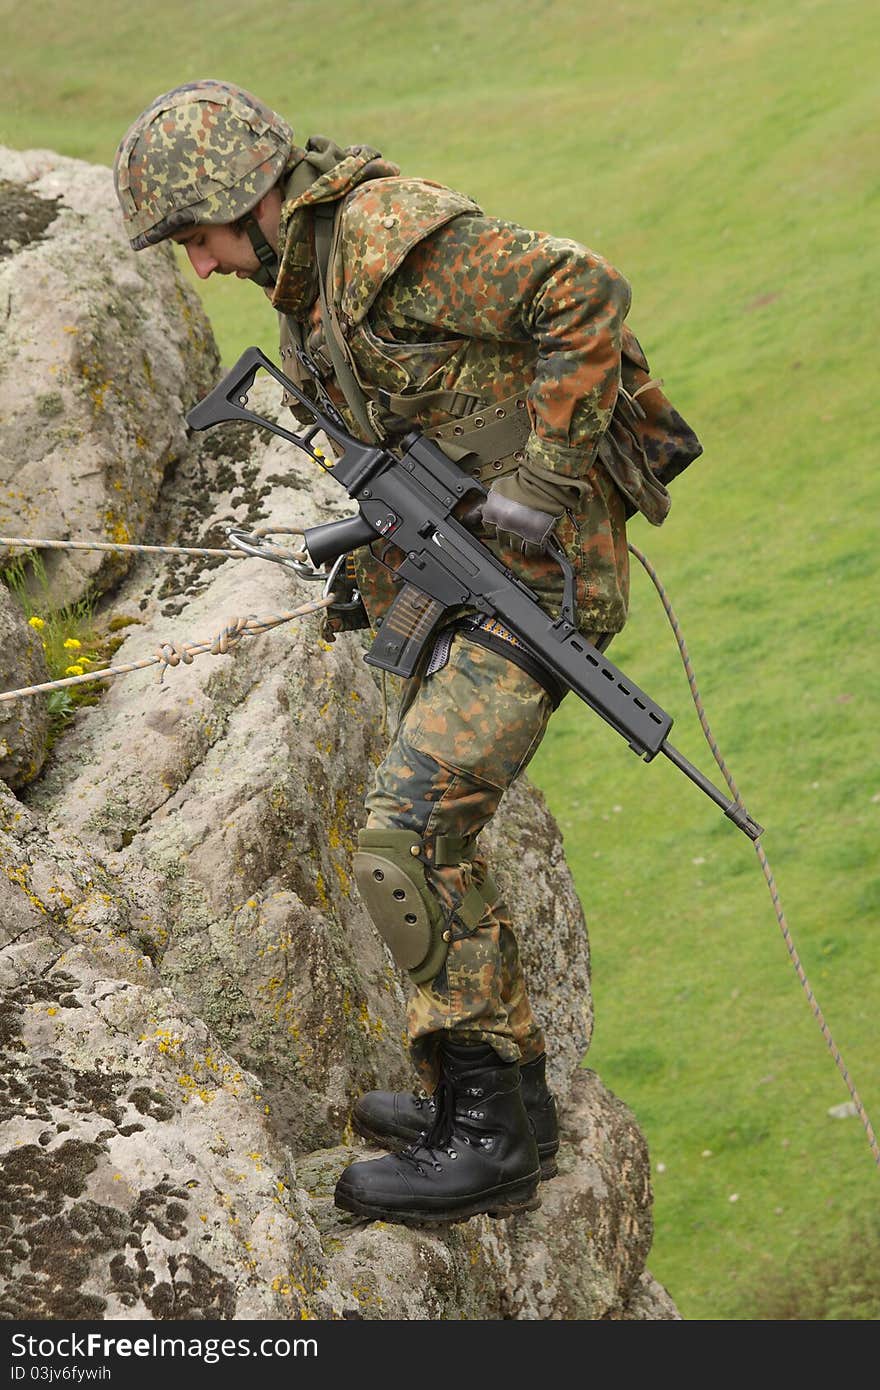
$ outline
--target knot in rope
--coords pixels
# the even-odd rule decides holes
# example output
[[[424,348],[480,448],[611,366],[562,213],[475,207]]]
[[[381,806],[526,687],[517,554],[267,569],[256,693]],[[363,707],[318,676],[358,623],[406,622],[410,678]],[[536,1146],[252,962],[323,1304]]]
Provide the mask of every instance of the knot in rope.
[[[160,663],[160,679],[164,672],[169,666],[176,667],[182,662],[186,664],[192,664],[194,658],[187,643],[166,642],[155,648],[155,657]]]
[[[246,616],[238,617],[232,616],[227,618],[225,625],[213,639],[210,649],[212,655],[226,654],[234,650],[244,635],[248,635],[253,624],[259,626],[259,621],[254,613]]]
[[[275,624],[278,619],[261,620],[257,615],[252,614],[245,616],[230,616],[220,630],[209,643],[166,641],[154,649],[154,659],[159,662],[158,681],[162,682],[166,669],[182,664],[191,665],[196,655],[209,650],[212,655],[224,655],[233,653],[243,637],[247,635],[257,635]]]

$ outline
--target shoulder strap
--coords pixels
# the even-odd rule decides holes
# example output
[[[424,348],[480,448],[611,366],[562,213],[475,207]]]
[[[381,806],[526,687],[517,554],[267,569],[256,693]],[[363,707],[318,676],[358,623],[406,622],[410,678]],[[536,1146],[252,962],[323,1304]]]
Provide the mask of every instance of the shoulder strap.
[[[326,278],[339,223],[340,202],[329,204],[316,204],[314,210],[315,245],[324,339],[338,384],[354,417],[369,441],[378,441],[379,435],[368,413],[367,399],[358,382],[349,359],[348,347],[338,321],[335,309],[328,300],[326,289]]]

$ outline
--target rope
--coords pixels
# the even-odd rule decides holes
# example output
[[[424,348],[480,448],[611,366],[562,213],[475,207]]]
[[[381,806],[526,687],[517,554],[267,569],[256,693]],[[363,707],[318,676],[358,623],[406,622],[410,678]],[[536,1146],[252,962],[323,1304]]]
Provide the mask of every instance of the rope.
[[[100,668],[80,676],[69,677],[0,694],[0,702],[7,702],[51,690],[117,676],[158,664],[161,668],[157,676],[161,682],[167,669],[181,663],[190,664],[195,656],[208,651],[215,655],[231,653],[243,637],[259,635],[285,622],[327,608],[336,601],[337,596],[332,593],[325,597],[304,604],[294,610],[262,616],[232,617],[211,641],[199,643],[164,643],[157,649],[155,654],[138,661],[120,666]]]
[[[755,842],[755,850],[767,883],[777,920],[790,958],[823,1037],[843,1078],[865,1131],[876,1165],[880,1168],[880,1147],[869,1118],[807,978],[787,924],[772,872],[759,837]],[[696,682],[687,647],[677,618],[663,586],[653,567],[642,552],[630,542],[628,548],[649,575],[659,595],[676,638],[696,710],[709,747],[737,805],[744,808],[738,788],[721,754],[708,722]]]
[[[222,548],[188,547],[164,545],[145,545],[99,542],[47,540],[37,538],[5,537],[0,536],[0,545],[17,546],[32,549],[84,550],[179,555],[219,556],[236,559],[251,558],[239,548]],[[308,558],[305,551],[289,552],[280,547],[264,547],[266,555],[273,555],[277,558],[291,558],[301,562]],[[260,537],[270,534],[302,534],[301,528],[272,527],[259,529],[250,534]]]
[[[328,607],[336,598],[331,594],[324,599],[303,605],[297,609],[260,618],[255,615],[229,618],[225,626],[211,641],[197,644],[172,642],[162,644],[153,656],[124,666],[99,668],[84,674],[0,693],[0,703],[57,689],[117,676],[160,663],[159,682],[164,678],[165,670],[181,663],[190,664],[195,656],[208,651],[215,655],[232,652],[242,637],[259,635],[282,623]],[[19,546],[31,549],[93,550],[180,555],[220,556],[237,560],[252,558],[252,554],[238,547],[229,549],[162,545],[142,545],[111,542],[50,540],[38,538],[0,537],[0,545]],[[262,546],[258,557],[302,564],[310,559],[306,551],[289,551],[277,546]],[[302,527],[271,527],[259,528],[250,534],[254,539],[277,534],[303,535]]]

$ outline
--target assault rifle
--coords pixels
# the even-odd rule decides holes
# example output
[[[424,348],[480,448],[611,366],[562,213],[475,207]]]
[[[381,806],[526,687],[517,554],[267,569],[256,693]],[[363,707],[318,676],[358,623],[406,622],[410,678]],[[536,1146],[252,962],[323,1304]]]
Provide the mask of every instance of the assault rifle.
[[[402,587],[385,616],[365,661],[403,678],[413,674],[423,650],[445,612],[465,606],[498,619],[561,684],[579,696],[648,763],[661,751],[718,805],[753,842],[764,832],[743,807],[727,797],[667,741],[673,719],[575,628],[575,575],[561,545],[551,536],[547,548],[564,573],[564,594],[560,616],[554,619],[543,610],[534,594],[483,545],[454,514],[467,495],[487,496],[484,486],[453,463],[438,445],[416,430],[405,435],[398,452],[354,439],[326,392],[320,406],[310,399],[257,348],[250,347],[212,392],[188,412],[187,423],[198,431],[226,421],[244,421],[264,428],[302,449],[344,487],[359,509],[349,518],[312,527],[304,532],[305,545],[314,566],[333,565],[348,553],[379,539],[392,540],[406,555],[396,572]],[[300,432],[289,430],[248,408],[248,394],[260,369],[267,371],[314,421]],[[330,466],[312,441],[320,431],[331,440],[338,459]],[[303,352],[304,366],[313,367]]]

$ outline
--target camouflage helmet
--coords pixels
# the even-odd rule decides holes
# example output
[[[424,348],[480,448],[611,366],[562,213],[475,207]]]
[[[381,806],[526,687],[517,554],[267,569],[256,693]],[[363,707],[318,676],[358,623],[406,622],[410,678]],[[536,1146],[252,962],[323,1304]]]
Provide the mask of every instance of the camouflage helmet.
[[[293,132],[284,119],[246,90],[232,84],[206,79],[177,87],[156,99],[134,122],[119,145],[114,163],[115,187],[133,250],[163,241],[182,228],[196,224],[227,224],[248,213],[280,178],[293,145]]]

